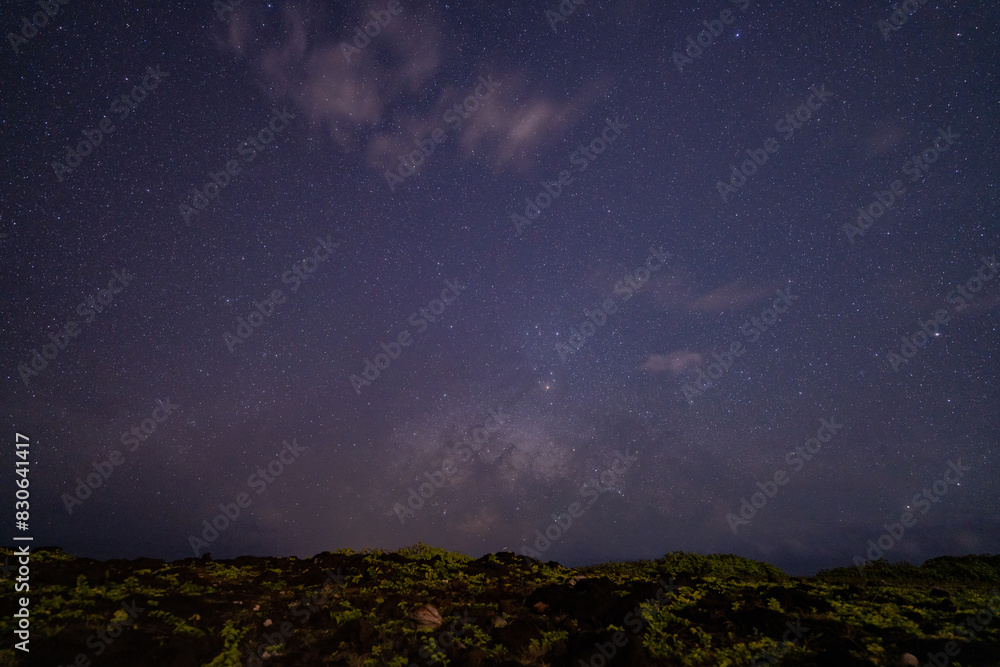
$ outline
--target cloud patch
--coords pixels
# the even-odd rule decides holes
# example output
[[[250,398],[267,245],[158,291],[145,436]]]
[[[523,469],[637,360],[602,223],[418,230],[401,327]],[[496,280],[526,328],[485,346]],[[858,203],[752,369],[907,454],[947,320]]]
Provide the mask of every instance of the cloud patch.
[[[312,130],[322,129],[345,153],[360,153],[367,165],[380,170],[395,166],[399,155],[414,150],[414,141],[425,138],[438,126],[448,133],[446,145],[463,160],[477,160],[496,170],[525,171],[535,165],[540,150],[561,140],[567,127],[587,113],[601,95],[609,90],[611,82],[601,79],[562,99],[537,89],[537,82],[497,64],[477,66],[464,78],[438,83],[444,65],[454,56],[445,37],[446,23],[434,10],[409,4],[360,50],[354,46],[355,28],[370,20],[370,11],[382,9],[377,3],[368,5],[362,13],[341,20],[335,35],[322,27],[331,23],[330,8],[307,2],[290,2],[282,6],[280,28],[266,28],[267,15],[243,5],[230,15],[217,41],[223,49],[249,61],[258,76],[261,89],[276,102],[292,103]],[[442,116],[450,108],[468,98],[478,83],[477,76],[494,78],[501,85],[458,127],[444,123]]]
[[[675,374],[675,375],[683,373],[687,368],[700,364],[703,360],[703,355],[696,352],[684,350],[672,352],[668,354],[652,354],[648,356],[640,368],[655,374],[659,373],[668,372]]]

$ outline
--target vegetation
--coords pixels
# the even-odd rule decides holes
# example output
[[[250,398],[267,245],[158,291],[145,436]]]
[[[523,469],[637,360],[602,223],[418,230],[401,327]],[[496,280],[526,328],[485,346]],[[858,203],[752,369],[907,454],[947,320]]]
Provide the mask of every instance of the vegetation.
[[[188,559],[171,563],[151,559],[100,561],[70,556],[57,549],[36,550],[32,555],[31,654],[13,650],[11,641],[0,649],[0,665],[68,665],[81,653],[94,665],[189,665],[209,667],[319,665],[389,666],[464,665],[681,665],[690,667],[756,665],[894,665],[907,652],[923,663],[954,641],[960,652],[947,663],[956,667],[997,667],[1000,652],[1000,556],[942,557],[917,566],[876,561],[863,568],[830,569],[810,578],[793,578],[767,564],[735,556],[670,553],[656,560],[606,564],[572,569],[506,552],[475,558],[420,544],[394,552],[380,550],[324,552],[308,559],[243,557],[231,560]],[[0,596],[9,610],[16,599],[13,579],[0,579]],[[13,617],[0,616],[0,632],[13,638]]]

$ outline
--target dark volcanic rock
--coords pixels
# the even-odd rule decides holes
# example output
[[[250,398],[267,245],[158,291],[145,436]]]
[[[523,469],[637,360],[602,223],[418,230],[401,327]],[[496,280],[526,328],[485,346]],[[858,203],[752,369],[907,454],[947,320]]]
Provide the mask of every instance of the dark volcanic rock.
[[[512,665],[680,665],[680,655],[704,654],[704,665],[732,661],[741,644],[765,636],[780,643],[790,627],[808,628],[791,642],[806,655],[785,658],[786,664],[830,666],[872,664],[876,657],[940,653],[950,637],[946,629],[965,620],[956,610],[997,607],[1000,598],[992,598],[1000,561],[992,557],[935,561],[930,568],[879,564],[878,581],[860,580],[853,570],[832,571],[813,578],[782,579],[781,573],[745,559],[677,554],[660,560],[572,569],[504,552],[473,559],[420,545],[403,553],[324,552],[312,558],[243,557],[219,561],[189,558],[169,563],[154,559],[97,561],[69,556],[54,548],[32,552],[31,653],[0,647],[0,667],[70,665],[80,656],[95,667],[134,666],[171,667],[257,663],[253,655],[270,654],[261,664],[272,667],[406,663],[424,667],[446,658],[457,667]],[[969,667],[994,667],[1000,648],[995,633],[983,632],[961,644],[960,663]],[[0,580],[2,603],[14,609],[19,597],[11,579]],[[0,617],[3,635],[13,637],[13,616]],[[655,601],[670,579],[670,593]]]

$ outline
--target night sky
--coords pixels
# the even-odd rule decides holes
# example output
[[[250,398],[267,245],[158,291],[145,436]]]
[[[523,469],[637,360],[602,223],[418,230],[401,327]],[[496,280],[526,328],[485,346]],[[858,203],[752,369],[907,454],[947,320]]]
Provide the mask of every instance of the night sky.
[[[672,550],[740,554],[804,574],[877,556],[917,563],[939,554],[1000,553],[1000,356],[1000,256],[997,61],[1000,14],[992,2],[910,1],[910,15],[887,2],[617,1],[302,2],[50,3],[51,17],[26,0],[5,5],[0,106],[5,184],[0,197],[2,313],[4,540],[13,534],[14,433],[30,437],[32,542],[95,558],[299,555],[348,547],[396,549],[420,541],[477,556],[505,549],[571,565],[662,556]]]

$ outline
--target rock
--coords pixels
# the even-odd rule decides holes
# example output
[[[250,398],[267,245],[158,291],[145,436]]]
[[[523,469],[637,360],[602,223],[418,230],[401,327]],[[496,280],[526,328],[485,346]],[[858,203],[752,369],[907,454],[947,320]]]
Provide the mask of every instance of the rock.
[[[410,613],[410,617],[415,623],[418,629],[435,629],[439,627],[443,624],[443,620],[437,609],[433,605],[425,604]]]

